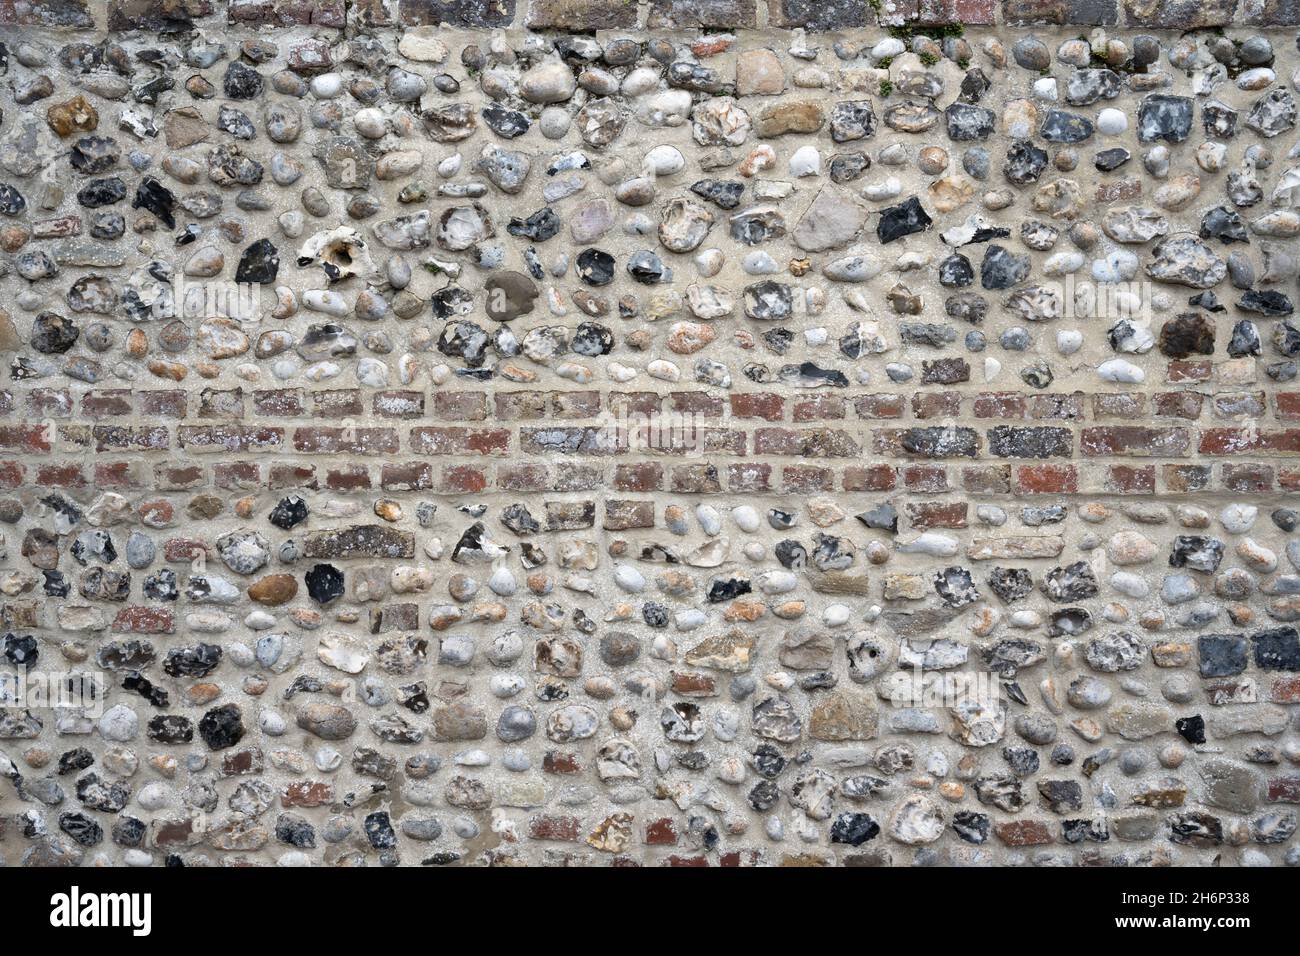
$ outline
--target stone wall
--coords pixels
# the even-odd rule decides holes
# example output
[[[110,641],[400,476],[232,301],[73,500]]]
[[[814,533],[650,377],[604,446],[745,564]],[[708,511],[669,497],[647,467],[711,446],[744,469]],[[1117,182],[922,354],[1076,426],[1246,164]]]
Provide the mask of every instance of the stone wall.
[[[1300,272],[1297,2],[1121,0],[700,0],[468,0],[0,2],[0,350],[0,617],[0,860],[16,864],[790,865],[1300,864],[1295,811],[1300,798],[1300,508],[1297,276]],[[69,673],[103,691],[68,708],[16,696]]]

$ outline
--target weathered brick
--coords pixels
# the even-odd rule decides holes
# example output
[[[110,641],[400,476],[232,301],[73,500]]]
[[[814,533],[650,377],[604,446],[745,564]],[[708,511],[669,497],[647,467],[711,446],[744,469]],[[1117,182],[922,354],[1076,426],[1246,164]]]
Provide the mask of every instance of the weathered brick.
[[[736,392],[729,396],[732,416],[744,419],[759,419],[771,422],[783,421],[785,400],[781,395],[770,393],[750,393]]]
[[[1015,471],[1015,485],[1017,492],[1024,494],[1051,494],[1072,493],[1078,491],[1078,475],[1074,465],[1035,465],[1018,467]]]
[[[81,412],[83,416],[95,419],[131,415],[134,408],[131,389],[104,389],[87,391],[81,398]]]
[[[550,531],[561,531],[580,530],[593,527],[595,522],[595,503],[591,501],[582,501],[566,502],[548,501],[544,503],[545,517],[545,527]]]
[[[670,490],[676,493],[693,494],[710,494],[722,491],[720,477],[717,467],[711,464],[701,463],[700,464],[680,465],[673,466],[670,475]]]
[[[426,490],[433,487],[433,466],[425,462],[394,463],[387,462],[381,466],[380,487],[387,491],[405,491]]]
[[[927,465],[908,465],[903,470],[904,485],[911,492],[932,493],[949,491],[947,469],[941,466]]]
[[[372,398],[372,410],[377,417],[405,419],[423,417],[425,409],[425,395],[421,392],[409,390],[388,390],[375,393]]]
[[[934,528],[960,529],[967,527],[967,517],[968,505],[964,502],[908,502],[906,508],[909,523],[914,530],[926,530]]]
[[[834,482],[833,469],[813,466],[785,466],[782,470],[782,492],[788,494],[808,494],[832,490]]]
[[[57,29],[92,29],[96,26],[90,0],[4,0],[0,5],[0,24],[43,27]]]
[[[434,395],[433,415],[440,419],[450,421],[481,421],[487,418],[487,394],[482,392],[452,392],[436,391]]]
[[[177,445],[194,453],[245,453],[279,448],[284,442],[284,429],[280,427],[259,425],[227,425],[179,426],[177,432]]]
[[[511,431],[504,429],[426,426],[420,426],[410,429],[410,450],[416,454],[437,455],[502,455],[509,450]]]
[[[145,30],[172,33],[194,29],[194,20],[212,15],[214,8],[212,0],[116,0],[108,5],[108,24],[110,31],[121,32],[132,30]]]
[[[960,414],[962,397],[960,393],[952,391],[944,392],[919,392],[912,395],[911,404],[914,417],[920,420],[938,418],[954,418]]]
[[[275,0],[228,0],[228,21],[233,24],[280,26],[310,25],[340,29],[345,25],[345,0]]]
[[[1154,465],[1140,466],[1113,465],[1108,467],[1106,483],[1107,489],[1120,493],[1154,493],[1156,484],[1156,470]]]
[[[515,19],[517,0],[396,0],[399,20],[406,25],[436,25],[445,24],[456,27],[506,27]]]
[[[1207,0],[1203,3],[1196,0],[1124,0],[1123,4],[1128,26],[1155,29],[1188,30],[1229,25],[1232,21],[1238,0]]]
[[[384,427],[359,427],[307,426],[294,429],[293,445],[295,452],[307,454],[353,455],[363,457],[385,454],[395,454],[399,449],[400,442],[396,429]]]
[[[256,415],[279,418],[300,417],[305,414],[304,394],[301,389],[280,389],[255,390],[252,396],[253,408]]]
[[[848,492],[857,491],[890,491],[896,486],[897,476],[893,467],[885,464],[865,467],[845,467],[842,477],[843,490]]]
[[[1119,21],[1118,0],[1002,0],[1002,22],[1009,26],[1019,26],[1045,24],[1091,26],[1115,26]]]
[[[1275,469],[1265,464],[1235,463],[1225,463],[1221,466],[1220,477],[1222,486],[1227,490],[1240,494],[1259,494],[1273,490],[1276,479]]]
[[[771,482],[772,467],[768,464],[747,462],[748,463],[735,463],[727,465],[728,489],[733,492],[757,492],[770,490]]]
[[[516,491],[541,491],[550,487],[548,470],[545,465],[533,464],[502,464],[497,468],[497,487],[503,490]]]
[[[529,0],[525,23],[529,29],[544,30],[548,29],[582,31],[628,28],[635,25],[637,12],[636,4],[621,0],[610,2],[606,0]]]
[[[1190,446],[1192,432],[1183,427],[1116,426],[1087,426],[1080,431],[1079,448],[1081,454],[1091,457],[1128,456],[1151,457],[1183,457]]]
[[[653,528],[655,523],[655,502],[648,500],[626,500],[612,499],[605,502],[605,516],[602,527],[606,530],[618,531],[643,528]]]
[[[469,465],[454,465],[444,467],[441,474],[440,489],[443,494],[475,494],[482,491],[487,487],[488,479],[485,470],[480,467]]]
[[[643,492],[659,490],[663,483],[663,466],[656,462],[639,462],[635,463],[620,463],[614,468],[613,489],[620,491]]]
[[[872,25],[877,21],[869,0],[834,0],[818,3],[813,0],[767,0],[769,9],[768,22],[773,26],[790,28],[803,27],[811,31],[837,30]]]
[[[259,488],[261,484],[261,465],[255,462],[220,462],[213,465],[213,483],[215,487],[227,490],[251,490]]]

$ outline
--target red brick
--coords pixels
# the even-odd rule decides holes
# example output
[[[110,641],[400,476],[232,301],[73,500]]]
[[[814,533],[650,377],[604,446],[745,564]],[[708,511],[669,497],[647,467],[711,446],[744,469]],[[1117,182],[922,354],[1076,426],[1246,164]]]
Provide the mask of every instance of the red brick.
[[[228,490],[246,490],[258,488],[261,484],[261,466],[255,462],[224,462],[213,465],[213,482],[215,487]]]
[[[1097,419],[1114,418],[1130,419],[1142,417],[1145,413],[1146,397],[1144,393],[1097,393],[1092,396],[1093,414]]]
[[[905,404],[903,396],[896,394],[874,394],[854,398],[854,405],[857,417],[864,420],[872,420],[902,418],[905,410]]]
[[[1267,782],[1267,790],[1266,799],[1272,803],[1281,803],[1300,804],[1300,774],[1293,774],[1270,778]]]
[[[1300,392],[1280,392],[1273,395],[1277,418],[1281,420],[1295,420],[1300,419]]]
[[[967,527],[968,513],[968,505],[964,502],[909,502],[906,506],[909,522],[914,530],[925,530],[935,528],[959,529]]]
[[[305,414],[304,395],[301,389],[287,389],[257,390],[253,392],[253,407],[258,415],[270,417],[300,417]]]
[[[203,467],[189,463],[179,464],[164,462],[156,465],[154,469],[154,485],[158,490],[171,491],[185,490],[196,487],[202,483],[204,478]]]
[[[973,404],[973,413],[976,418],[1020,419],[1027,417],[1028,403],[1025,396],[1017,392],[990,392],[977,395]]]
[[[1281,704],[1300,704],[1300,675],[1276,679],[1273,684],[1268,698],[1271,702]]]
[[[897,476],[895,469],[888,465],[846,467],[843,472],[842,479],[843,490],[849,492],[869,492],[893,490],[896,486]]]
[[[603,429],[584,426],[558,426],[548,428],[526,427],[519,430],[519,444],[522,451],[532,454],[554,455],[561,454],[600,455],[620,454],[626,452],[626,447],[621,448],[612,443]],[[502,452],[508,443],[509,431],[502,431]]]
[[[411,430],[411,450],[417,454],[440,455],[465,455],[469,454],[488,455],[504,454],[509,449],[510,431],[506,429],[477,429],[453,426],[449,427],[421,426]]]
[[[1024,494],[1050,494],[1073,493],[1078,491],[1078,479],[1075,465],[1054,465],[1044,464],[1020,466],[1016,470],[1016,492]]]
[[[924,420],[938,418],[955,418],[960,414],[961,394],[952,390],[942,392],[919,392],[912,395],[911,404],[914,416],[917,420]]]
[[[96,487],[109,490],[136,490],[145,487],[135,462],[96,462],[94,468],[94,483]]]
[[[1084,418],[1084,394],[1080,392],[1074,393],[1043,393],[1032,395],[1029,400],[1029,416],[1037,420],[1080,420]]]
[[[45,425],[0,425],[0,449],[27,453],[31,454],[49,452],[51,448],[51,437]]]
[[[547,841],[576,842],[581,838],[581,824],[576,816],[556,814],[540,814],[530,818],[528,826],[528,835],[530,839]]]
[[[469,465],[456,465],[445,467],[442,472],[440,490],[444,493],[450,493],[469,494],[481,492],[487,487],[488,481],[485,471],[481,468]]]
[[[1191,442],[1191,430],[1181,427],[1151,427],[1139,425],[1121,426],[1108,425],[1082,428],[1079,438],[1080,452],[1085,456],[1094,457],[1123,455],[1145,457],[1180,457],[1186,454]]]
[[[754,453],[759,455],[792,456],[815,458],[840,457],[856,457],[861,454],[861,448],[849,432],[835,429],[819,429],[799,430],[783,428],[766,427],[754,429]]]
[[[172,634],[175,630],[174,613],[167,608],[148,606],[134,606],[121,609],[115,616],[112,626],[113,633],[150,634]]]
[[[671,490],[676,493],[699,494],[720,493],[722,489],[719,475],[716,467],[712,464],[702,463],[697,464],[673,466],[670,478]]]
[[[1172,384],[1194,383],[1207,381],[1212,377],[1213,371],[1212,363],[1208,360],[1177,360],[1168,362],[1167,369],[1167,381]]]
[[[335,797],[332,785],[322,781],[295,781],[285,785],[281,793],[281,805],[285,808],[311,808],[325,806],[334,802]]]
[[[733,492],[760,492],[770,490],[772,468],[769,464],[761,463],[745,462],[747,463],[732,463],[727,466],[728,482],[728,489]]]
[[[1275,483],[1275,471],[1270,465],[1241,463],[1243,464],[1224,463],[1221,467],[1221,484],[1227,490],[1241,494],[1256,494],[1271,491]]]
[[[497,487],[502,490],[526,492],[546,490],[549,486],[549,476],[547,468],[543,465],[533,464],[503,464],[497,468]]]
[[[1034,820],[1015,820],[996,824],[993,831],[1001,841],[1008,846],[1019,847],[1049,844],[1053,842],[1052,832],[1045,822]]]
[[[36,487],[82,488],[86,487],[88,482],[80,464],[74,463],[51,463],[38,465],[35,480]]]
[[[1140,466],[1113,465],[1108,468],[1106,484],[1108,490],[1124,493],[1154,493],[1156,481],[1156,470],[1154,465]]]
[[[313,417],[329,419],[336,418],[359,417],[365,413],[360,389],[330,389],[311,392]]]
[[[673,412],[711,418],[722,417],[727,407],[726,399],[701,391],[694,392],[674,392],[669,395],[669,406]]]
[[[268,478],[268,490],[275,490],[305,488],[314,489],[318,487],[315,465],[306,464],[281,463],[272,463]]]
[[[179,420],[187,417],[187,393],[182,390],[152,390],[135,392],[140,404],[140,415],[148,417],[160,417]]]
[[[425,410],[425,396],[422,392],[410,390],[388,390],[375,393],[372,398],[372,410],[376,417],[402,419],[423,417]]]
[[[445,421],[481,421],[486,419],[488,410],[486,393],[469,391],[455,392],[434,392],[434,416]]]
[[[84,416],[96,419],[107,417],[118,417],[132,414],[134,408],[130,389],[105,389],[88,391],[82,396],[81,411]]]
[[[544,754],[542,766],[544,772],[553,774],[564,775],[578,774],[582,772],[582,764],[578,754],[568,753],[553,750],[549,750]]]
[[[555,465],[550,486],[551,490],[559,492],[603,490],[606,485],[603,468],[598,466],[568,462],[560,462]]]
[[[368,466],[357,464],[352,464],[329,469],[325,476],[325,487],[331,490],[342,492],[367,490],[372,487]]]
[[[946,467],[931,465],[909,465],[903,469],[904,486],[910,491],[927,493],[944,492],[949,490]]]
[[[1280,429],[1264,431],[1258,429],[1221,427],[1202,430],[1198,448],[1201,454],[1214,456],[1253,453],[1295,454],[1300,452],[1300,429]]]
[[[293,436],[294,451],[305,454],[325,454],[367,457],[396,454],[399,450],[400,442],[396,429],[386,427],[307,426],[294,429]]]
[[[1210,485],[1210,467],[1201,465],[1191,465],[1167,464],[1162,466],[1165,487],[1170,492],[1185,492],[1202,490]]]
[[[608,407],[610,412],[615,415],[643,415],[647,416],[659,414],[663,411],[663,399],[655,392],[634,392],[632,393],[610,393],[608,397]]]
[[[433,488],[433,466],[426,462],[410,462],[408,463],[384,463],[381,468],[380,483],[382,489],[388,491],[404,491],[425,490]]]
[[[644,844],[651,846],[677,846],[679,836],[676,822],[669,816],[646,822]]]
[[[341,29],[346,25],[346,11],[344,0],[229,0],[227,14],[230,23],[235,24],[278,26],[309,25]]]
[[[1197,420],[1201,414],[1205,396],[1201,393],[1189,391],[1158,392],[1152,396],[1153,408],[1156,417],[1177,418],[1188,420]]]
[[[539,391],[516,391],[514,392],[499,392],[494,395],[495,419],[503,421],[537,419],[543,418],[547,413],[547,394]]]
[[[614,472],[613,486],[615,490],[621,491],[644,492],[660,490],[663,482],[663,466],[655,462],[641,462],[637,463],[624,463],[616,466]]]
[[[789,494],[809,494],[833,490],[834,476],[832,469],[812,466],[786,466],[782,472],[782,492]]]
[[[118,426],[96,425],[92,430],[96,451],[120,450],[147,451],[168,449],[171,445],[171,437],[167,426]]]
[[[793,409],[793,421],[802,423],[826,420],[836,420],[843,419],[846,414],[846,408],[844,400],[838,396],[817,396],[796,403]]]
[[[619,531],[637,529],[647,529],[655,527],[655,502],[651,500],[624,500],[612,499],[605,502],[605,516],[602,526],[605,530]]]
[[[188,449],[193,453],[212,453],[216,452],[243,453],[276,449],[283,446],[285,429],[278,427],[254,425],[220,424],[222,425],[179,426],[177,432],[177,447]]]
[[[784,399],[781,395],[770,393],[734,393],[729,396],[732,416],[745,419],[759,419],[771,422],[783,421],[784,415]]]

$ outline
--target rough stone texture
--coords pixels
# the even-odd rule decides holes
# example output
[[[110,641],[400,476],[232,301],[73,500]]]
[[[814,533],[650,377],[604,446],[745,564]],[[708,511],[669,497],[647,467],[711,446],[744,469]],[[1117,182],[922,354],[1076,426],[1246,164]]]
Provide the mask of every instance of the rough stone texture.
[[[5,76],[0,149],[0,856],[6,864],[923,865],[1300,864],[1294,829],[1300,794],[1300,400],[1293,302],[1300,287],[1297,4],[1288,0],[829,0],[367,0],[309,3],[258,0],[0,1]],[[103,681],[94,704],[56,710],[12,698],[19,683],[71,670]]]

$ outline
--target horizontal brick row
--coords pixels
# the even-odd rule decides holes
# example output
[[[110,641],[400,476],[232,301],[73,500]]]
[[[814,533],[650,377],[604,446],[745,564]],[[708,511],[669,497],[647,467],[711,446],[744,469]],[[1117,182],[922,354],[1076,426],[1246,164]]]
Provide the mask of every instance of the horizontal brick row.
[[[644,453],[671,457],[756,456],[842,459],[871,454],[887,458],[948,460],[987,457],[1002,459],[1135,458],[1176,459],[1200,455],[1215,457],[1300,455],[1300,427],[1268,427],[1252,422],[1228,426],[1144,425],[994,425],[983,429],[950,423],[896,428],[760,426],[753,429],[699,426],[683,432],[682,441],[643,449],[606,424],[523,425],[516,429],[491,425],[307,425],[293,426],[227,423],[173,425],[58,424],[0,424],[0,452],[36,455],[129,452],[250,453],[300,455],[391,456],[406,453],[425,456],[504,457],[515,454],[572,457],[624,457]]]
[[[5,0],[0,3],[0,24],[86,30],[104,22],[111,31],[182,29],[212,17],[236,25],[260,27],[309,26],[328,29],[439,25],[461,28],[499,28],[515,26],[538,30],[581,31],[630,29],[641,26],[656,30],[739,30],[771,27],[831,31],[876,27],[928,29],[973,26],[1077,25],[1166,30],[1185,30],[1233,26],[1280,27],[1300,25],[1300,0],[895,0],[887,5],[871,0],[655,0],[442,0],[203,0]]]
[[[617,493],[670,492],[688,494],[759,493],[803,494],[836,491],[863,493],[902,491],[927,494],[1144,494],[1222,491],[1240,495],[1300,492],[1300,469],[1263,462],[1224,462],[1216,464],[1075,464],[1062,462],[970,465],[906,464],[777,464],[756,461],[675,463],[640,459],[609,464],[509,461],[479,464],[394,461],[321,465],[306,461],[232,461],[207,465],[190,462],[147,462],[139,459],[78,461],[58,458],[36,464],[0,458],[0,490],[26,487],[78,489],[184,491],[210,487],[225,491],[323,489],[339,493],[419,491],[450,495],[473,494],[493,489],[508,493],[613,491]]]
[[[183,390],[92,389],[77,394],[69,389],[37,387],[24,392],[0,391],[0,417],[59,420],[80,417],[97,421],[138,415],[156,419],[236,421],[259,417],[329,419],[363,418],[456,422],[566,420],[673,413],[707,419],[736,419],[771,423],[913,419],[919,421],[966,418],[1007,420],[1104,421],[1144,418],[1235,422],[1273,418],[1280,422],[1300,422],[1300,392],[1278,392],[1270,396],[1255,390],[1205,392],[1188,389],[1149,392],[1059,393],[925,391],[858,395],[817,394],[797,398],[769,392],[737,392],[721,395],[705,391],[627,392],[511,390],[507,391],[447,391],[336,389],[201,389],[192,402]]]

